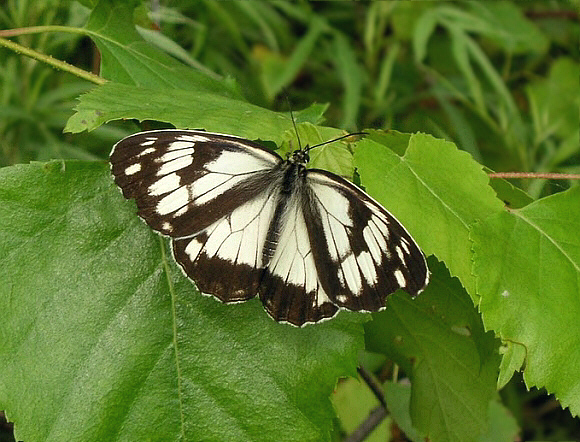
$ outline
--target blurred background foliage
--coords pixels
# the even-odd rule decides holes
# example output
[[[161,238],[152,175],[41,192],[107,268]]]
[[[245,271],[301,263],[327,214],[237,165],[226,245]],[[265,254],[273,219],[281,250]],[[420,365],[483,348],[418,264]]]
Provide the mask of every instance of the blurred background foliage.
[[[317,103],[329,104],[325,124],[353,131],[368,128],[426,132],[452,141],[490,169],[499,171],[580,173],[579,111],[580,105],[579,0],[561,1],[552,0],[469,2],[360,1],[356,2],[162,0],[138,3],[134,18],[140,33],[147,41],[210,77],[236,84],[249,102],[275,110],[288,111],[287,96],[296,110]],[[112,144],[135,128],[128,121],[109,124],[92,132],[72,135],[61,132],[79,95],[94,85],[0,46],[0,166],[59,158],[106,160]],[[519,422],[524,440],[580,438],[580,424],[542,391],[527,392],[518,375],[501,392],[503,399]],[[0,3],[0,29],[61,25],[82,28],[96,0],[5,0]],[[56,32],[55,28],[12,38],[15,42],[98,74],[99,53],[89,38],[78,32]],[[578,182],[537,180],[513,181],[535,199],[577,184]]]
[[[139,3],[134,16],[142,37],[189,65],[214,78],[235,80],[250,103],[279,110],[287,110],[286,94],[296,110],[316,102],[331,104],[326,114],[326,125],[352,130],[370,127],[412,132],[424,131],[453,141],[480,162],[497,171],[580,173],[578,130],[579,86],[579,1],[476,2],[306,2],[270,1],[229,2],[175,0]],[[77,96],[93,85],[2,48],[0,52],[0,130],[1,150],[0,165],[55,158],[105,159],[110,147],[124,132],[115,124],[86,135],[62,135],[62,130]],[[8,29],[48,25],[83,26],[94,2],[6,0],[0,10],[1,28]],[[77,33],[43,32],[16,37],[14,41],[85,69],[98,72],[99,54],[90,40]],[[517,183],[534,197],[550,194],[570,184],[537,180]]]

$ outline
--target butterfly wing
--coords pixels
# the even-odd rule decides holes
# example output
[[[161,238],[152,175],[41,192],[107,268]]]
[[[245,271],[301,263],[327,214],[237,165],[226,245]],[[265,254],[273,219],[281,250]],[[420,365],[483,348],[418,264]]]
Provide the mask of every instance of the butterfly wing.
[[[125,138],[114,146],[110,158],[112,170],[116,183],[122,190],[124,197],[136,199],[139,216],[143,218],[151,228],[161,233],[175,238],[196,235],[264,191],[263,181],[273,181],[276,168],[283,160],[278,155],[250,141],[231,136],[190,130],[160,130],[139,133]]]
[[[297,218],[302,214],[304,221],[303,229],[297,228],[308,240],[302,239],[303,248],[307,253],[301,252],[305,268],[309,262],[314,265],[317,277],[316,286],[310,282],[310,292],[317,290],[310,298],[320,300],[326,298],[337,307],[358,311],[376,311],[385,307],[387,296],[400,288],[414,296],[421,292],[428,283],[429,275],[425,257],[413,239],[401,224],[377,202],[359,188],[340,177],[324,170],[309,169],[300,206],[296,208]],[[271,302],[278,306],[282,304],[284,287],[302,278],[302,273],[297,272],[296,256],[291,258],[291,251],[298,248],[294,244],[290,233],[282,236],[273,264],[269,269],[270,278],[278,283],[271,283],[268,290],[259,292],[266,305]],[[304,271],[306,283],[299,283],[308,286],[308,272]],[[291,307],[287,307],[287,316],[292,317]],[[306,315],[306,323],[316,320]]]
[[[396,219],[378,203],[359,188],[338,176],[323,170],[309,169],[302,183],[297,183],[294,198],[289,201],[284,217],[281,221],[275,253],[265,269],[259,289],[260,297],[267,311],[278,321],[286,321],[298,326],[334,316],[340,308],[357,311],[377,311],[385,307],[387,296],[401,288],[413,296],[422,291],[428,282],[429,274],[424,255],[410,235]]]
[[[295,182],[292,194],[285,202],[283,212],[279,219],[273,221],[271,228],[276,233],[271,237],[275,244],[272,256],[265,265],[258,290],[263,304],[268,313],[276,320],[290,323],[297,326],[322,320],[333,316],[340,310],[331,299],[321,281],[324,277],[315,261],[316,252],[312,249],[317,245],[311,240],[307,224],[313,220],[306,218],[302,202],[304,182],[299,180]]]
[[[322,286],[337,306],[356,311],[376,311],[384,308],[387,296],[400,288],[414,296],[421,292],[428,283],[429,274],[424,255],[413,239],[397,219],[367,194],[347,180],[326,171],[313,169],[308,171],[306,191],[302,202],[317,271],[321,276]]]
[[[163,130],[138,133],[121,140],[113,149],[110,159],[115,180],[125,197],[136,199],[139,214],[154,230],[173,238],[172,247],[174,255],[186,275],[194,280],[200,291],[212,294],[225,302],[241,301],[256,296],[260,277],[261,253],[278,190],[276,184],[280,178],[279,166],[283,161],[278,155],[252,142],[231,136],[190,130]]]
[[[263,274],[262,253],[279,193],[279,187],[273,184],[257,196],[216,221],[203,231],[193,237],[177,238],[173,240],[172,247],[175,258],[182,267],[187,276],[194,280],[199,290],[213,295],[225,302],[235,302],[249,299],[257,295]]]

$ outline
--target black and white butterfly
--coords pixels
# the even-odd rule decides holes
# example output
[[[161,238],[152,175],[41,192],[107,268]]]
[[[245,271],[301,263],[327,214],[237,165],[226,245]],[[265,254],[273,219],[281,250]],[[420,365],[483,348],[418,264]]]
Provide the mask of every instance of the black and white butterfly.
[[[172,238],[173,255],[187,276],[193,280],[201,292],[213,295],[225,303],[245,301],[258,295],[267,311],[275,320],[299,326],[332,317],[341,309],[372,312],[384,308],[387,296],[401,287],[414,297],[428,284],[429,273],[423,253],[403,226],[375,200],[347,180],[324,170],[306,168],[311,147],[294,151],[286,160],[255,142],[233,136],[194,130],[157,130],[134,134],[118,142],[113,148],[110,159],[115,180],[126,198],[136,200],[139,214],[153,230]]]

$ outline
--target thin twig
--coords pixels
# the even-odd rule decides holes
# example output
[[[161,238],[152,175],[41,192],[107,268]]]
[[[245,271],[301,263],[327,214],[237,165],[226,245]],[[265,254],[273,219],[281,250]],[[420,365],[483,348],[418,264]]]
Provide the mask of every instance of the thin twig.
[[[364,440],[382,421],[388,414],[385,396],[381,386],[376,381],[370,372],[360,365],[357,369],[358,373],[373,393],[380,403],[377,407],[372,410],[367,418],[358,426],[356,430],[345,439],[345,442],[359,442]]]
[[[580,180],[580,174],[549,173],[537,173],[515,172],[499,172],[495,173],[489,173],[489,177],[492,178],[518,179],[522,178],[537,179],[545,179],[564,180],[569,179],[576,180]]]
[[[47,64],[53,67],[70,73],[79,77],[97,84],[102,84],[107,81],[103,78],[63,61],[55,59],[49,55],[46,55],[32,49],[25,47],[14,42],[0,37],[0,46],[3,46],[15,52],[32,58]]]
[[[371,390],[377,399],[384,408],[387,409],[387,405],[385,396],[381,386],[376,382],[371,373],[369,373],[364,367],[360,366],[356,368],[359,374],[364,381]]]
[[[356,430],[343,441],[345,442],[360,442],[366,439],[371,432],[377,427],[388,414],[386,408],[380,405],[373,409],[366,420],[362,424],[358,426]]]

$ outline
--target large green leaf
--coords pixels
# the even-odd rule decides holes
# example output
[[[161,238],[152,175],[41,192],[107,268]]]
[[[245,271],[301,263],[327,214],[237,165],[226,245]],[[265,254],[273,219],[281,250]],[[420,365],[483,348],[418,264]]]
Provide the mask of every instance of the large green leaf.
[[[400,364],[411,380],[412,387],[410,409],[413,426],[432,441],[464,441],[475,440],[488,429],[487,415],[490,401],[496,392],[496,383],[499,361],[497,342],[492,333],[485,333],[481,319],[467,294],[457,279],[451,278],[443,265],[433,260],[429,260],[432,276],[430,284],[425,291],[413,300],[408,295],[398,292],[389,299],[387,310],[373,315],[374,320],[365,326],[367,350],[383,353]]]
[[[471,273],[472,261],[471,244],[468,237],[470,226],[475,222],[501,210],[502,204],[488,184],[489,180],[481,167],[466,153],[458,150],[452,143],[423,134],[411,135],[404,157],[400,157],[381,143],[398,145],[396,139],[406,140],[409,135],[392,133],[390,137],[373,138],[379,142],[367,138],[359,142],[355,150],[355,164],[361,175],[362,185],[404,224],[427,254],[433,254],[446,263],[452,275],[458,277],[472,297],[476,297],[474,279]]]
[[[580,186],[567,191],[539,200],[521,209],[501,212],[475,225],[471,234],[475,256],[474,269],[477,279],[477,290],[481,297],[479,307],[487,327],[496,330],[504,340],[519,344],[527,350],[524,378],[528,386],[544,386],[550,392],[555,393],[564,407],[568,406],[573,414],[580,414],[580,380],[578,375],[580,364],[580,329],[578,325],[580,308]],[[514,364],[506,363],[506,369],[513,370]],[[514,358],[513,352],[508,352],[508,357]]]
[[[93,441],[114,440],[272,440],[328,440],[334,414],[328,398],[339,376],[354,375],[357,352],[363,344],[361,324],[369,315],[342,313],[332,321],[298,329],[271,321],[258,300],[227,306],[209,297],[201,296],[177,268],[168,252],[167,242],[156,235],[137,218],[134,202],[125,201],[114,185],[106,163],[54,162],[10,167],[0,170],[0,355],[0,407],[14,423],[17,440]]]
[[[110,82],[93,89],[80,97],[80,103],[75,107],[76,113],[67,121],[66,131],[75,133],[94,129],[111,120],[122,119],[153,120],[169,123],[178,128],[203,129],[217,132],[228,133],[250,139],[259,139],[273,141],[279,144],[288,138],[288,133],[295,134],[291,119],[289,115],[272,111],[246,102],[199,91],[161,90],[144,88]],[[321,110],[316,104],[306,109],[294,113],[296,120],[305,122],[318,120]],[[338,129],[319,128],[320,135],[334,137],[342,134]],[[330,138],[309,140],[306,130],[304,135],[304,143],[325,141]],[[296,143],[292,148],[297,149]]]
[[[76,112],[68,121],[65,130],[74,133],[93,129],[111,120],[122,119],[153,120],[170,123],[179,128],[205,129],[211,131],[221,131],[253,139],[279,140],[284,131],[293,127],[288,115],[274,112],[246,102],[216,95],[208,92],[194,91],[149,89],[116,83],[109,82],[90,91],[80,97],[80,103],[75,107]]]
[[[407,383],[396,383],[388,381],[385,385],[386,394],[389,401],[389,409],[398,426],[402,429],[407,437],[413,441],[424,441],[425,437],[420,437],[417,431],[412,425],[409,412],[412,390],[412,386]],[[478,438],[474,439],[480,442],[515,441],[518,437],[519,429],[517,423],[514,418],[504,406],[497,400],[491,400],[489,404],[488,413],[488,419],[489,423],[488,430]]]

